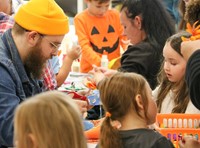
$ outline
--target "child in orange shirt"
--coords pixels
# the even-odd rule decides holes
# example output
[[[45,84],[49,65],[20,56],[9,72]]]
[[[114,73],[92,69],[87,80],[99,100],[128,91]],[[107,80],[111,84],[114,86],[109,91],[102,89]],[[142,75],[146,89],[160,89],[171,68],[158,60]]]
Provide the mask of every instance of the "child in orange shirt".
[[[80,63],[80,67],[81,71],[82,72],[86,73],[92,70],[92,66],[93,64],[99,66],[100,66],[101,56],[104,54],[108,56],[109,61],[116,58],[120,56],[120,44],[125,50],[126,46],[125,44],[122,40],[126,38],[122,35],[123,33],[123,28],[120,23],[119,11],[110,9],[109,10],[110,0],[85,0],[86,3],[88,8],[79,14],[75,16],[74,22],[77,36],[78,36],[78,40],[80,45],[82,49],[82,55]]]

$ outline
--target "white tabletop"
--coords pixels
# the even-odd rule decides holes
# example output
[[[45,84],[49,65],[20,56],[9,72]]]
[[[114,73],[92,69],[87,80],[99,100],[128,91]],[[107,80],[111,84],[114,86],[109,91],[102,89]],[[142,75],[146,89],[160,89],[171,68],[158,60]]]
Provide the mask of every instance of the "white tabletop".
[[[97,144],[93,143],[88,143],[87,146],[88,144],[88,148],[95,148]]]

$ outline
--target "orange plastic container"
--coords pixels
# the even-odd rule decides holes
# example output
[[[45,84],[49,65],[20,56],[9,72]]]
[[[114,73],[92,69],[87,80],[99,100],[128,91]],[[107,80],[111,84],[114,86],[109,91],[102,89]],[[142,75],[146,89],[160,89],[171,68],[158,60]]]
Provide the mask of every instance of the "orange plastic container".
[[[161,134],[171,140],[174,145],[175,148],[179,148],[178,143],[181,139],[182,141],[182,137],[186,135],[190,135],[194,136],[197,140],[199,140],[200,132],[200,115],[198,114],[158,114],[157,117],[157,123],[159,127],[158,130]]]
[[[158,114],[157,117],[157,122],[159,127],[162,128],[199,128],[200,126],[200,114]]]

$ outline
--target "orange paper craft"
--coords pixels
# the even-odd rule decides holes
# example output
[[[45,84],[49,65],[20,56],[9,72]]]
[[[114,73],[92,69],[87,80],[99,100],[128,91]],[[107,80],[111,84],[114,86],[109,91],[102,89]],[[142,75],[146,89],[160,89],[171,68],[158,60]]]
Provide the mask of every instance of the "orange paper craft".
[[[96,85],[90,81],[89,80],[86,84],[87,87],[93,90],[97,89],[96,88]]]
[[[182,37],[184,36],[181,37],[182,41],[191,41],[200,39],[200,25],[196,26],[198,22],[197,20],[191,27],[191,24],[189,23],[186,24],[187,29],[185,30],[192,35],[191,36],[190,38]]]

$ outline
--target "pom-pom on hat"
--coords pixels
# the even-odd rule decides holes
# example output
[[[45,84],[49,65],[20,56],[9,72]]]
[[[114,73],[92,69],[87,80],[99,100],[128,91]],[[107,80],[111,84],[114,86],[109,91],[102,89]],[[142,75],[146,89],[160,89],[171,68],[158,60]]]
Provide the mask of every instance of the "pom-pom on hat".
[[[19,25],[27,30],[34,31],[36,31],[42,34],[51,35],[62,35],[66,34],[69,30],[68,18],[63,11],[54,0],[30,0],[30,1],[20,7],[18,11],[15,15],[14,18],[16,23],[20,24]]]

